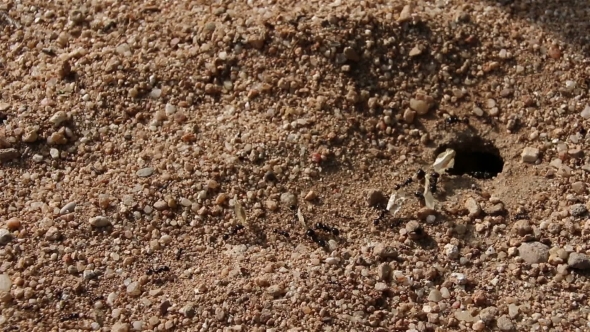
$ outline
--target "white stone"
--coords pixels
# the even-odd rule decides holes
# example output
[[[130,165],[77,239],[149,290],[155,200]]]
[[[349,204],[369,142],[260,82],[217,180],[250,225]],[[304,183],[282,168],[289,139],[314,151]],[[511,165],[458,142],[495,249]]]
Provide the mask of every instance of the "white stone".
[[[63,111],[59,111],[55,113],[49,120],[54,126],[58,126],[62,124],[63,122],[67,121],[67,114]]]
[[[539,157],[539,149],[532,147],[525,147],[522,152],[521,154],[522,162],[529,163],[536,163]]]
[[[140,285],[136,282],[132,282],[127,286],[126,291],[128,295],[136,297],[137,296],[138,296],[142,293]]]
[[[582,111],[580,115],[585,119],[590,119],[590,105],[586,105],[584,109]]]
[[[54,159],[58,159],[60,155],[59,150],[55,148],[51,148],[50,151],[50,156]]]
[[[69,213],[74,212],[76,206],[76,202],[69,202],[61,208],[60,213],[62,215]]]
[[[410,101],[410,108],[417,112],[418,114],[422,115],[427,114],[431,106],[427,101],[412,98]]]
[[[452,244],[448,244],[444,246],[445,253],[449,259],[458,259],[460,254],[458,246]]]
[[[0,300],[3,302],[9,302],[12,298],[10,291],[12,286],[12,282],[10,278],[7,274],[0,274]]]
[[[111,225],[111,222],[107,217],[103,216],[97,216],[89,219],[90,224],[94,227],[105,227]]]

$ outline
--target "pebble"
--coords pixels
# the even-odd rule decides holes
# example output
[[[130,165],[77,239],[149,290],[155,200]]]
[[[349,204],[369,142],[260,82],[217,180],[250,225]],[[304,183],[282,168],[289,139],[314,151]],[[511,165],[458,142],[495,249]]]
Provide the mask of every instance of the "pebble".
[[[281,204],[288,207],[295,206],[297,205],[297,196],[290,192],[286,192],[286,193],[281,194],[280,199]]]
[[[193,304],[188,304],[186,305],[180,309],[180,313],[184,315],[184,316],[188,318],[192,318],[196,315],[196,311]]]
[[[225,310],[223,308],[219,307],[215,309],[215,318],[216,320],[221,322],[224,321],[225,318],[227,314]]]
[[[120,322],[113,324],[113,326],[111,328],[111,332],[128,332],[129,330],[129,325],[126,323],[121,323]]]
[[[505,212],[505,208],[503,203],[498,203],[487,207],[484,212],[488,215],[493,216],[501,215]]]
[[[227,194],[223,193],[220,193],[215,200],[215,204],[218,205],[222,205],[226,202],[228,198]]]
[[[568,261],[567,259],[568,266],[574,269],[583,270],[590,270],[590,259],[587,255],[579,253],[573,252],[569,255]]]
[[[38,163],[42,162],[44,158],[43,157],[42,155],[38,154],[34,154],[32,158],[33,161],[37,163]]]
[[[47,139],[47,143],[51,145],[63,145],[67,143],[69,143],[68,142],[64,134],[65,133],[59,132],[55,132],[50,135]]]
[[[547,262],[549,257],[549,247],[543,243],[537,242],[527,242],[522,244],[518,249],[520,257],[528,264],[536,264],[540,263]]]
[[[580,115],[585,119],[590,119],[590,105],[586,105],[584,109],[581,111]]]
[[[479,320],[474,323],[473,322],[472,329],[475,331],[483,331],[485,328],[485,323],[481,320]]]
[[[397,22],[403,22],[407,21],[411,19],[412,11],[412,7],[411,5],[408,5],[404,6],[397,20]]]
[[[475,106],[473,109],[473,113],[477,116],[480,117],[484,115],[484,111],[479,107]]]
[[[354,49],[350,47],[347,47],[343,49],[343,54],[347,60],[353,61],[356,62],[360,60],[360,58],[358,54]]]
[[[284,294],[284,290],[282,286],[278,285],[272,285],[267,288],[267,293],[274,297],[278,297]]]
[[[385,203],[386,199],[386,198],[382,191],[377,189],[369,189],[367,193],[367,202],[369,206],[374,207],[380,204]]]
[[[279,206],[277,202],[271,199],[266,201],[265,200],[265,205],[267,209],[274,212],[279,210]]]
[[[307,201],[313,201],[318,198],[317,192],[316,194],[313,190],[312,190],[308,192],[304,198]]]
[[[61,208],[60,213],[62,215],[67,214],[69,213],[74,212],[75,208],[77,204],[76,202],[69,202]]]
[[[60,155],[59,150],[55,148],[51,148],[50,151],[50,155],[52,159],[58,159]]]
[[[450,281],[458,285],[463,285],[467,283],[467,279],[465,275],[461,273],[451,273],[450,277]]]
[[[132,282],[127,286],[126,291],[126,293],[131,296],[136,297],[140,295],[142,293],[141,286],[138,282]]]
[[[501,331],[513,331],[516,329],[515,328],[510,318],[505,315],[501,315],[496,321],[496,324],[497,328]]]
[[[523,219],[519,220],[518,220],[513,224],[512,229],[513,233],[517,234],[521,236],[524,236],[533,232],[533,230],[528,220]]]
[[[409,123],[407,124],[413,123],[416,115],[416,111],[413,110],[408,108],[408,109],[405,110],[403,116],[404,122]]]
[[[446,244],[444,247],[445,254],[448,258],[453,259],[458,259],[460,255],[460,252],[458,246],[451,244]]]
[[[68,119],[67,114],[63,111],[59,111],[55,113],[49,120],[55,127],[59,126]]]
[[[414,220],[410,220],[406,225],[405,228],[407,233],[410,238],[410,239],[415,240],[419,239],[423,237],[424,233],[423,229],[419,222]]]
[[[168,204],[163,200],[158,200],[158,201],[154,203],[153,207],[157,210],[161,211],[166,209],[168,208]]]
[[[20,219],[14,217],[7,220],[6,225],[8,229],[8,230],[13,231],[19,229],[21,225],[21,223]]]
[[[489,324],[495,320],[498,312],[498,308],[494,306],[490,306],[485,308],[481,310],[479,314],[479,318],[486,324]]]
[[[136,331],[143,331],[144,329],[145,323],[142,321],[133,321],[132,324],[133,330]]]
[[[521,154],[521,158],[522,162],[526,163],[530,163],[532,164],[536,163],[539,158],[539,153],[540,153],[539,149],[532,147],[525,147],[522,152]]]
[[[454,314],[455,318],[460,321],[470,322],[474,322],[478,319],[476,317],[472,316],[470,312],[465,310],[459,310],[461,311],[456,311]]]
[[[0,162],[7,162],[17,158],[20,157],[20,153],[14,148],[9,148],[5,149],[0,149]]]
[[[468,210],[470,218],[474,218],[478,217],[481,213],[482,211],[481,207],[477,201],[473,198],[468,198],[465,203],[465,208]]]
[[[439,290],[435,289],[434,289],[432,290],[431,290],[428,296],[428,301],[434,302],[438,302],[442,300],[443,298],[442,294]]]
[[[571,206],[570,207],[570,214],[574,217],[581,217],[588,213],[587,207],[583,204],[575,204]]]
[[[415,111],[420,115],[424,115],[427,114],[430,109],[431,105],[431,104],[426,101],[418,99],[412,98],[410,101],[410,108]]]
[[[519,313],[519,306],[513,303],[510,303],[508,307],[508,313],[510,317],[511,318],[515,318]]]
[[[338,265],[340,263],[340,259],[337,257],[330,257],[326,258],[325,262],[330,265]]]
[[[150,167],[146,167],[148,168],[143,168],[137,171],[136,174],[139,177],[148,177],[152,175],[154,171],[154,169]]]
[[[184,206],[185,207],[191,207],[193,203],[192,201],[186,198],[181,198],[180,201],[180,205]]]
[[[375,290],[380,291],[380,292],[387,291],[389,288],[387,284],[383,282],[377,282],[375,285]]]
[[[117,299],[118,295],[117,293],[113,292],[111,292],[107,297],[106,303],[110,306],[113,306],[116,299]]]
[[[12,300],[11,292],[12,282],[10,278],[7,274],[3,273],[4,274],[0,274],[0,301],[6,303]]]
[[[103,216],[97,216],[89,219],[89,223],[94,227],[105,227],[111,225],[111,222],[107,217]]]
[[[386,245],[381,243],[379,243],[374,247],[373,252],[375,255],[382,259],[386,259],[393,258],[397,257],[397,251],[391,246]]]
[[[5,245],[11,242],[13,238],[13,235],[9,230],[5,229],[0,229],[0,245]]]
[[[421,47],[417,46],[416,46],[410,50],[409,55],[411,57],[415,57],[421,54],[422,54],[423,51]],[[425,113],[420,113],[423,114],[427,114]]]

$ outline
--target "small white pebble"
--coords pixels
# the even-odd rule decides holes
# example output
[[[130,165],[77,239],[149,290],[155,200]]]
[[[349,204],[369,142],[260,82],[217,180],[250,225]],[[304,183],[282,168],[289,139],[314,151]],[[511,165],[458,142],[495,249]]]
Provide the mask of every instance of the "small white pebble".
[[[59,152],[60,151],[55,148],[51,148],[50,151],[50,156],[54,159],[58,159],[60,154]]]

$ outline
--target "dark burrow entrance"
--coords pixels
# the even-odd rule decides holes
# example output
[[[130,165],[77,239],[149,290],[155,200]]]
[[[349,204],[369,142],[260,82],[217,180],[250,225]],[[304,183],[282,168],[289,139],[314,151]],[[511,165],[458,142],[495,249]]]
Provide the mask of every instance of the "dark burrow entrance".
[[[479,137],[475,136],[467,136],[456,139],[447,144],[442,145],[437,148],[435,152],[435,156],[449,148],[456,151],[454,167],[447,170],[447,173],[451,175],[468,175],[480,179],[490,179],[502,172],[504,164],[503,158],[501,156],[498,148],[493,145],[490,141],[486,141]]]

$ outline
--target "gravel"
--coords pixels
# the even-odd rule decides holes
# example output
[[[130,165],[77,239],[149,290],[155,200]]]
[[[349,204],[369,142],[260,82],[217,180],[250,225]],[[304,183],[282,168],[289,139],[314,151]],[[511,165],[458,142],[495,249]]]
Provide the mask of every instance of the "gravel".
[[[539,158],[540,152],[538,148],[530,147],[525,147],[522,152],[521,154],[521,158],[522,162],[527,163],[533,164],[536,163]]]
[[[5,245],[9,243],[13,240],[14,236],[13,235],[9,230],[5,229],[0,229],[0,245]]]
[[[536,264],[548,261],[549,255],[549,247],[543,243],[537,242],[528,242],[520,245],[518,249],[519,255],[526,263],[531,264]]]
[[[567,258],[567,263],[571,268],[581,270],[590,270],[590,257],[584,254],[576,253],[575,252],[570,254],[568,260]]]
[[[0,253],[5,287],[0,282],[0,323],[5,330],[141,330],[264,331],[352,331],[587,330],[588,261],[590,224],[587,220],[590,110],[587,1],[523,1],[506,4],[483,1],[358,2],[345,0],[312,3],[250,2],[43,2],[34,0],[0,4],[2,91],[0,98]],[[455,150],[455,168],[436,177],[432,175],[435,156],[449,147]],[[428,210],[423,202],[424,173],[430,175],[434,208]],[[503,170],[495,175],[485,152],[501,156]],[[384,210],[391,194],[396,194],[395,210]],[[43,313],[41,322],[24,313]]]

